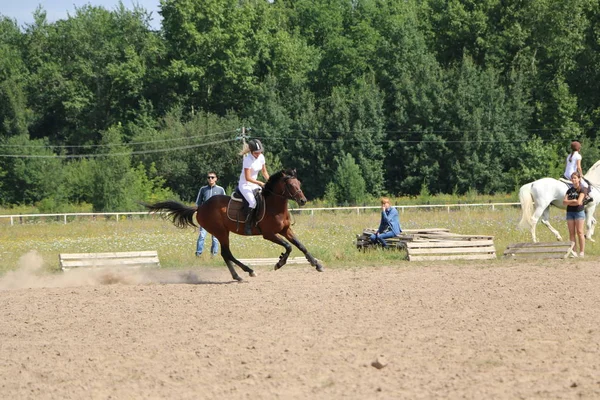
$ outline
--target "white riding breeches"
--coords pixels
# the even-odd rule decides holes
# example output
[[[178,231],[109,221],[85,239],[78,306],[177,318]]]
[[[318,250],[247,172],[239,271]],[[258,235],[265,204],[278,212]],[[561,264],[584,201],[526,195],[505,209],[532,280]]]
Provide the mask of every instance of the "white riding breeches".
[[[261,186],[251,183],[247,183],[238,187],[240,191],[244,197],[248,202],[249,206],[249,208],[254,209],[256,206],[256,200],[253,191]]]

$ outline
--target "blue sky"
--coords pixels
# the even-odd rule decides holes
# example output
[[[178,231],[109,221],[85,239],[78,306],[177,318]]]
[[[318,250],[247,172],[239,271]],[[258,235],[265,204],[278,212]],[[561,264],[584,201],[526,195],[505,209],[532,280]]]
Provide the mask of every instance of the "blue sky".
[[[94,6],[101,6],[108,10],[114,10],[119,3],[119,0],[0,0],[0,14],[16,20],[20,26],[33,22],[32,14],[41,3],[44,9],[47,13],[47,18],[50,23],[60,19],[66,19],[68,13],[72,15],[74,14],[75,7],[80,7],[87,4]],[[161,17],[158,13],[160,0],[123,0],[122,2],[126,8],[131,9],[137,4],[152,13],[152,17],[151,26],[155,29],[159,29]]]

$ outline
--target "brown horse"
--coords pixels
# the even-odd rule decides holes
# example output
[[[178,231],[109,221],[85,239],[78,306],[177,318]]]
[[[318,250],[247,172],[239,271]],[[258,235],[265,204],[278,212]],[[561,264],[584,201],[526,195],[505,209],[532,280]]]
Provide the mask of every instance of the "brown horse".
[[[320,273],[323,269],[322,265],[310,254],[291,229],[291,218],[288,209],[288,199],[296,201],[300,206],[305,205],[307,201],[301,189],[300,181],[296,178],[296,170],[284,170],[271,176],[262,191],[265,208],[264,216],[252,230],[252,235],[262,234],[263,238],[280,245],[285,248],[274,268],[276,270],[286,264],[289,255],[292,250],[292,246],[278,235],[283,236],[303,252],[310,263]],[[252,269],[235,258],[231,253],[229,239],[229,232],[243,234],[245,222],[232,220],[226,213],[231,196],[218,195],[212,197],[199,207],[192,207],[173,201],[167,201],[145,206],[151,212],[165,212],[175,225],[181,228],[188,226],[196,227],[193,218],[195,212],[197,223],[218,239],[222,247],[221,254],[234,280],[240,281],[244,280],[235,272],[234,263],[247,272],[252,277],[257,276]]]

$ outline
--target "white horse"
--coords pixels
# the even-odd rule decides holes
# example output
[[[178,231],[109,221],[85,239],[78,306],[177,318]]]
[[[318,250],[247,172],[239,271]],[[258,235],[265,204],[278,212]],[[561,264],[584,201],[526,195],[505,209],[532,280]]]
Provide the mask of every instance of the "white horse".
[[[569,186],[564,182],[553,178],[544,178],[525,184],[520,188],[519,197],[522,210],[522,217],[519,223],[520,228],[529,228],[534,242],[538,242],[536,235],[536,226],[541,217],[542,222],[555,236],[557,240],[562,241],[561,234],[549,223],[549,209],[551,204],[564,210],[563,199]],[[590,183],[590,196],[594,199],[585,206],[585,213],[586,239],[594,242],[593,236],[596,222],[594,215],[597,204],[600,202],[600,161],[597,161],[583,177]]]

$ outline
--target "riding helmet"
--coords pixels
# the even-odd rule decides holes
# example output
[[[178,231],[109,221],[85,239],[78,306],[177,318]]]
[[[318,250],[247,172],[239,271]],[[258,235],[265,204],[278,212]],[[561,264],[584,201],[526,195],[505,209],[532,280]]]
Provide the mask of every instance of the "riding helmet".
[[[253,139],[248,142],[248,145],[251,152],[263,152],[263,146],[261,142],[257,139]]]

